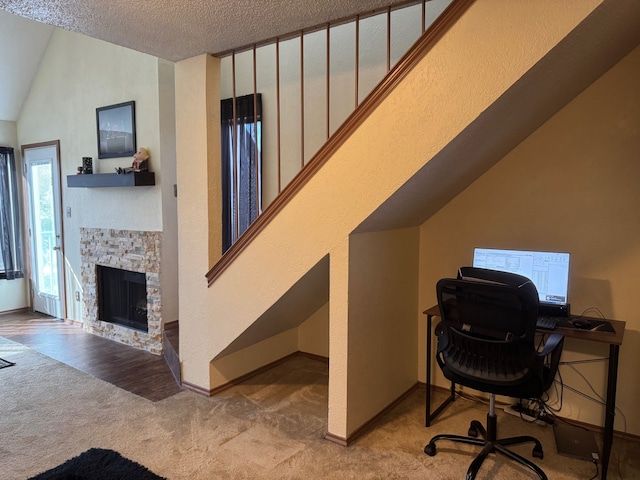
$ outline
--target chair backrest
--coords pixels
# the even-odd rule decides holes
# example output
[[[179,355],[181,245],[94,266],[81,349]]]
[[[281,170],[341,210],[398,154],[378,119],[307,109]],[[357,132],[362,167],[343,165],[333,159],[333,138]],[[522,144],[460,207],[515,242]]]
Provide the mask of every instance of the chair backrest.
[[[463,316],[459,319],[476,329],[489,330],[488,334],[498,338],[502,338],[509,333],[518,337],[525,335],[527,340],[533,341],[535,331],[539,305],[537,289],[532,281],[526,277],[517,274],[474,267],[461,267],[459,271],[455,288],[451,291],[452,281],[443,281],[443,288],[437,288],[438,300],[442,314],[443,303],[443,297],[448,300],[449,316],[453,313]],[[452,299],[457,306],[456,311],[450,309]]]
[[[442,322],[438,327],[438,362],[446,376],[457,383],[464,384],[483,391],[494,391],[486,385],[517,385],[535,374],[536,363],[535,332],[538,310],[538,296],[536,288],[530,280],[519,275],[469,267],[461,269],[457,279],[449,278],[440,280],[436,287]],[[469,379],[470,383],[463,380]]]

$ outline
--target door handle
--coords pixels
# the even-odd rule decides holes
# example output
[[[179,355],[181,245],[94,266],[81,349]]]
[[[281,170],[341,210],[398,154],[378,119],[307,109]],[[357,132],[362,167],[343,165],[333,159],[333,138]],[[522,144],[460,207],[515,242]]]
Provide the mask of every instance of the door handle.
[[[60,251],[61,249],[62,248],[58,245],[55,245],[53,248],[53,250]]]

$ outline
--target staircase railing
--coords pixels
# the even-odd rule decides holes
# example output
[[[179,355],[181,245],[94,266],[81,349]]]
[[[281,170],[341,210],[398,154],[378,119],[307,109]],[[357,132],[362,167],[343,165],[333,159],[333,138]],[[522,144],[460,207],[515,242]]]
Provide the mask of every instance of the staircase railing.
[[[358,74],[356,68],[356,94],[355,109],[336,130],[326,141],[312,157],[305,163],[303,154],[300,171],[282,188],[278,187],[278,194],[257,218],[205,275],[210,286],[215,280],[251,242],[261,231],[296,194],[352,134],[439,40],[459,19],[475,0],[453,0],[437,19],[425,30],[424,21],[426,0],[422,0],[423,20],[423,34],[392,68],[387,61],[388,72],[362,101],[358,103],[358,89],[357,84]],[[389,50],[389,26],[391,10],[387,9],[387,50]],[[304,138],[304,130],[300,137]],[[256,89],[254,79],[254,94]],[[304,106],[304,96],[301,100]],[[232,58],[235,53],[231,52]],[[255,52],[253,56],[255,63]]]

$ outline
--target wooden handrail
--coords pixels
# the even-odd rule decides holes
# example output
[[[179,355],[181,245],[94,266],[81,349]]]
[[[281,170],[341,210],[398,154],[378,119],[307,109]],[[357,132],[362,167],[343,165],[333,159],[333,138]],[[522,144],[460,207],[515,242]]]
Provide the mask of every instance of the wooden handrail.
[[[223,255],[215,265],[206,273],[209,287],[235,259],[305,185],[382,102],[435,45],[440,39],[459,19],[476,0],[454,0],[400,60],[396,65],[370,93],[320,149],[238,239]]]

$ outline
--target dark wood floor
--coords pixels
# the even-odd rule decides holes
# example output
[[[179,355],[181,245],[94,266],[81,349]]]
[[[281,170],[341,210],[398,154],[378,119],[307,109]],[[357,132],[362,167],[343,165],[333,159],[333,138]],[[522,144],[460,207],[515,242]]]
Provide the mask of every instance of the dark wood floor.
[[[0,336],[22,344],[63,363],[101,379],[130,392],[155,402],[169,397],[181,391],[166,362],[162,357],[85,332],[81,327],[48,317],[27,312],[0,314]]]

